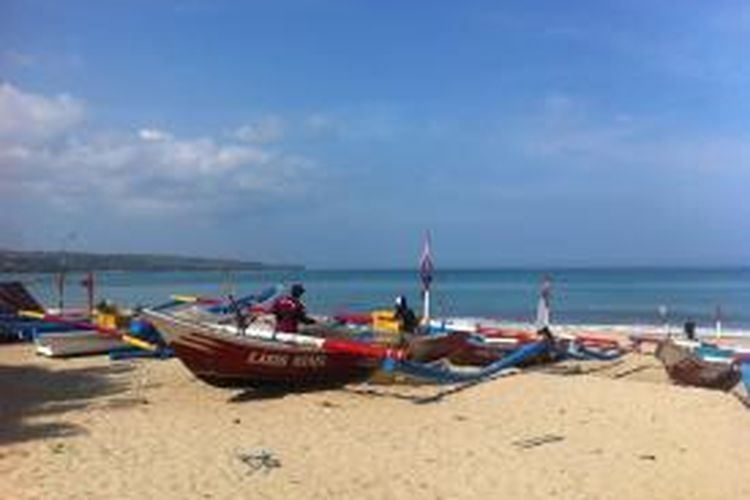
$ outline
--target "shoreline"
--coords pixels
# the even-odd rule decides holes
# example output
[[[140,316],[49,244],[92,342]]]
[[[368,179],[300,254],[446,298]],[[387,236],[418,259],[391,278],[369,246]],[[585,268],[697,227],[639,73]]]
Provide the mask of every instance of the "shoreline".
[[[679,337],[684,335],[682,327],[675,325],[663,325],[644,323],[629,324],[621,323],[551,323],[550,327],[554,333],[571,334],[577,333],[588,334],[598,334],[619,336],[626,340],[629,335],[646,335],[662,337],[672,336]],[[455,321],[468,325],[480,323],[484,326],[532,331],[536,331],[536,325],[530,322],[500,320],[477,317],[453,316],[432,320],[438,322],[444,321],[448,323]],[[721,335],[717,337],[716,330],[712,328],[698,326],[696,330],[696,339],[710,341],[716,340],[725,341],[750,341],[750,327],[744,328],[733,327],[729,328],[722,328]]]

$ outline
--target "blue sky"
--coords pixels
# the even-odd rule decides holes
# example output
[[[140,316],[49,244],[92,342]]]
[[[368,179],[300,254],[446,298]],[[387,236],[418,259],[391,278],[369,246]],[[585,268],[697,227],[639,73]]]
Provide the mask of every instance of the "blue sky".
[[[29,249],[71,247],[77,250],[163,252],[303,263],[315,267],[404,267],[417,262],[424,230],[430,229],[437,266],[749,264],[750,255],[750,8],[743,2],[610,2],[501,2],[207,1],[3,1],[0,11],[0,246]]]

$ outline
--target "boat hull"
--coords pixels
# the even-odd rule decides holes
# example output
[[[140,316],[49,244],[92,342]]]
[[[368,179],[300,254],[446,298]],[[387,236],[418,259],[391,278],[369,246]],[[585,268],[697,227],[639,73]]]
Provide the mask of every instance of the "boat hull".
[[[48,333],[39,334],[34,338],[36,352],[47,357],[57,357],[80,356],[100,354],[105,354],[114,349],[125,347],[127,344],[117,337],[103,335],[97,331],[89,330]]]
[[[723,390],[729,390],[739,382],[741,377],[740,371],[734,364],[721,362],[713,362],[704,360],[687,349],[667,340],[659,344],[656,351],[656,357],[661,360],[667,372],[672,380],[681,384]]]
[[[206,324],[155,313],[145,313],[145,318],[157,328],[180,361],[198,378],[212,385],[222,387],[289,387],[334,386],[367,378],[380,366],[380,359],[342,352],[327,352],[319,346],[311,345],[307,346],[291,345],[276,341],[224,333]]]

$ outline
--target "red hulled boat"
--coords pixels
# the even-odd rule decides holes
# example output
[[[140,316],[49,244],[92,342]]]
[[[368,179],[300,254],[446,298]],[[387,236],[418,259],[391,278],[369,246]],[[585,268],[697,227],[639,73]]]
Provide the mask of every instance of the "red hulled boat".
[[[303,386],[333,386],[367,378],[379,367],[383,358],[390,357],[401,360],[405,351],[334,337],[319,337],[279,332],[250,327],[243,331],[232,325],[224,325],[153,311],[144,311],[143,316],[156,327],[181,361],[196,377],[212,385],[224,387]]]
[[[247,329],[239,329],[234,325],[218,323],[188,314],[175,314],[146,310],[143,315],[160,333],[184,365],[198,378],[212,385],[224,387],[301,386],[333,386],[367,378],[380,368],[382,360],[386,358],[428,362],[462,352],[469,346],[468,334],[456,332],[436,336],[414,337],[402,348],[357,341],[326,332],[316,331],[315,335],[275,332],[265,326],[250,325]],[[485,365],[502,353],[494,353],[489,359],[461,364]]]

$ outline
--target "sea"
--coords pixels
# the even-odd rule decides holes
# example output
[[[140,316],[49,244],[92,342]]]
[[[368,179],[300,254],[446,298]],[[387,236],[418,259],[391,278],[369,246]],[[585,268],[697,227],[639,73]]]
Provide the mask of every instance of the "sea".
[[[432,317],[479,317],[512,322],[533,322],[541,283],[545,278],[551,281],[552,323],[576,325],[681,325],[691,319],[701,328],[712,328],[719,318],[723,328],[750,332],[750,268],[615,268],[531,269],[439,269],[435,271],[431,291]],[[96,274],[96,301],[107,300],[129,307],[145,306],[163,303],[173,294],[214,297],[232,294],[240,296],[277,284],[303,283],[306,289],[303,299],[311,313],[330,314],[392,308],[395,296],[404,295],[415,310],[420,312],[423,301],[418,270],[307,270],[220,272],[102,272]],[[48,307],[57,307],[59,298],[54,274],[5,274],[0,279],[19,279]],[[86,294],[81,282],[83,274],[67,274],[63,298],[64,307],[83,307],[86,303]]]

